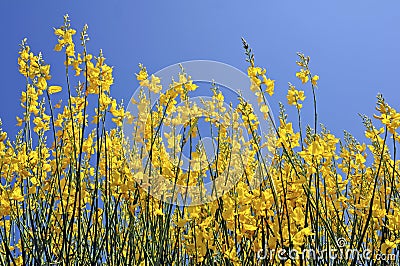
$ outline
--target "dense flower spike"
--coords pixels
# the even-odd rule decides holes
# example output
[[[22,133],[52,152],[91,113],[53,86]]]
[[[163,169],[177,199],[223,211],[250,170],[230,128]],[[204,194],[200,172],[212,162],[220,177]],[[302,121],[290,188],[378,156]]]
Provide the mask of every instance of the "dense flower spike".
[[[288,104],[290,105],[294,105],[299,109],[303,108],[302,107],[302,103],[301,105],[300,101],[304,101],[305,99],[304,91],[298,91],[293,85],[289,83],[289,88],[287,96]]]
[[[167,88],[163,88],[159,77],[149,74],[141,63],[136,78],[142,89],[139,98],[132,101],[139,111],[137,117],[127,113],[123,103],[112,98],[110,90],[113,80],[113,68],[107,65],[102,50],[97,57],[87,53],[87,25],[81,33],[81,48],[76,46],[74,40],[75,30],[71,28],[69,18],[65,15],[63,26],[54,30],[58,40],[54,50],[65,52],[65,70],[74,70],[75,77],[67,77],[65,84],[51,86],[50,66],[45,63],[42,54],[34,55],[25,38],[21,44],[18,60],[19,70],[27,82],[21,96],[22,116],[16,117],[20,132],[13,141],[0,126],[0,265],[98,265],[327,265],[332,262],[329,257],[320,256],[318,261],[303,256],[311,256],[310,250],[333,252],[341,248],[384,255],[393,265],[400,263],[398,255],[400,242],[399,160],[396,148],[399,142],[400,114],[378,95],[375,119],[380,123],[377,127],[368,117],[362,116],[368,143],[358,143],[348,132],[341,141],[322,126],[317,129],[315,91],[320,76],[310,74],[309,57],[299,53],[298,86],[310,86],[313,93],[315,112],[315,125],[304,129],[300,122],[300,111],[307,94],[290,83],[286,101],[297,108],[298,121],[290,121],[282,104],[278,124],[274,125],[275,134],[259,136],[260,120],[271,117],[266,98],[273,95],[275,82],[266,75],[266,69],[256,66],[254,56],[246,41],[242,40],[249,64],[247,72],[251,85],[249,89],[257,96],[258,106],[252,105],[240,96],[238,104],[226,105],[227,97],[213,85],[209,102],[190,104],[190,93],[198,88],[184,68]],[[149,188],[156,186],[167,200],[184,194],[183,187],[193,195],[203,195],[200,190],[205,190],[208,178],[223,188],[234,183],[232,190],[227,189],[212,202],[196,206],[173,206],[147,193]],[[203,146],[192,143],[201,134],[199,117],[205,117],[205,122],[215,131],[211,138],[216,143],[215,160],[210,160]],[[259,149],[267,145],[273,156],[271,165],[267,165]],[[343,255],[336,258],[335,265],[348,265],[356,261]],[[126,122],[134,128],[132,136],[124,136],[121,126]],[[181,156],[188,149],[188,170],[183,170]],[[257,107],[265,117],[256,117]],[[127,143],[128,137],[134,139],[134,146]],[[361,258],[361,264],[367,264],[368,260]],[[161,134],[162,127],[170,128]],[[159,97],[155,102],[152,93]],[[247,132],[239,127],[245,125]]]

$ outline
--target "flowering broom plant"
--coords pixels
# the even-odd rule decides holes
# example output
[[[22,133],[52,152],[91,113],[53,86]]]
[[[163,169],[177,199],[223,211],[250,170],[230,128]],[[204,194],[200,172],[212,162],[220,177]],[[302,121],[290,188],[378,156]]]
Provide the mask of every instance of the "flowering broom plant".
[[[368,143],[360,143],[346,131],[341,140],[317,122],[316,94],[319,77],[310,70],[310,58],[298,53],[297,87],[289,82],[286,103],[297,111],[297,116],[290,120],[282,103],[279,107],[279,118],[275,121],[268,104],[268,98],[274,95],[274,80],[267,76],[265,69],[256,65],[253,53],[243,38],[243,45],[249,65],[247,71],[250,88],[241,88],[255,95],[257,102],[250,103],[243,96],[230,103],[216,84],[211,85],[208,99],[191,100],[198,86],[183,67],[166,89],[157,75],[150,75],[141,63],[135,76],[141,88],[130,103],[138,112],[132,113],[123,104],[112,97],[113,68],[107,64],[102,50],[95,56],[88,51],[88,27],[84,26],[77,46],[75,33],[66,14],[63,26],[53,30],[58,39],[54,50],[64,54],[65,83],[61,85],[52,82],[50,67],[42,54],[35,54],[25,39],[21,43],[18,61],[19,71],[27,83],[21,94],[22,115],[16,118],[20,131],[11,138],[0,129],[0,265],[304,265],[346,265],[399,264],[400,226],[400,205],[399,192],[400,164],[396,151],[399,141],[400,114],[386,102],[382,95],[378,95],[375,120],[363,115],[362,119]],[[313,97],[315,123],[305,126],[301,123],[301,111],[305,97]],[[200,140],[205,128],[210,131],[209,141],[214,147],[211,158]],[[262,128],[262,121],[268,121],[269,129]]]

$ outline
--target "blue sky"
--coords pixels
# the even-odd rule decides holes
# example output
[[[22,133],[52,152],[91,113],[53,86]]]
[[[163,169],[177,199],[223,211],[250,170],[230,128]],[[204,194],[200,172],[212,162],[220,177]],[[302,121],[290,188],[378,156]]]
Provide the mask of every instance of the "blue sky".
[[[309,87],[301,86],[295,76],[298,67],[295,63],[298,50],[311,56],[311,70],[320,76],[319,87],[317,92],[319,119],[336,135],[342,138],[345,129],[355,135],[357,139],[363,140],[363,128],[358,113],[364,113],[370,116],[375,112],[376,93],[381,92],[392,106],[400,110],[398,79],[400,75],[400,1],[344,1],[340,0],[330,1],[215,1],[107,1],[16,1],[6,0],[0,2],[1,53],[1,81],[0,116],[3,121],[3,128],[14,135],[17,130],[15,116],[22,113],[18,98],[24,86],[24,78],[17,72],[18,43],[25,37],[34,52],[42,52],[46,62],[51,64],[54,83],[64,85],[63,70],[63,56],[53,51],[56,40],[52,28],[62,25],[64,13],[69,13],[74,28],[80,31],[86,22],[89,26],[89,51],[96,55],[101,47],[109,64],[114,66],[115,83],[111,92],[115,98],[128,100],[137,86],[134,73],[138,71],[137,63],[144,63],[150,72],[155,72],[166,66],[186,60],[207,59],[225,62],[246,72],[247,65],[240,38],[245,37],[255,52],[256,64],[267,68],[268,77],[276,80],[276,93],[269,101],[276,118],[279,112],[278,101],[286,103],[287,82],[291,82],[307,93],[303,115],[304,122],[312,122],[312,95]],[[295,121],[294,108],[287,106],[287,110]]]

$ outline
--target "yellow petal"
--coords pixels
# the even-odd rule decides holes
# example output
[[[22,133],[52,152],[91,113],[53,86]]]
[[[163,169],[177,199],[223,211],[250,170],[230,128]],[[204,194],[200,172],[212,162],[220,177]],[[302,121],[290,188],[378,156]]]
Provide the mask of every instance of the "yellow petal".
[[[309,227],[307,227],[301,230],[301,232],[306,236],[314,235],[314,233],[313,233],[311,228]]]
[[[255,231],[258,227],[253,225],[247,224],[243,224],[243,228],[246,230],[251,231]]]
[[[48,89],[49,94],[51,94],[59,92],[63,89],[62,88],[61,86],[50,86]]]
[[[160,216],[164,216],[164,214],[162,210],[160,209],[156,209],[155,212],[155,214]]]

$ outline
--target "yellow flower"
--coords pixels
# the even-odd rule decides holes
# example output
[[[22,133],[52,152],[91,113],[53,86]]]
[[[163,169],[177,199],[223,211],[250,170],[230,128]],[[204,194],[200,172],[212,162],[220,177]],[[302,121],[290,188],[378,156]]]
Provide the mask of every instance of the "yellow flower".
[[[21,190],[19,188],[15,188],[9,197],[10,200],[14,200],[20,202],[22,202],[24,200],[24,196],[21,194]]]
[[[315,75],[313,76],[311,81],[314,86],[318,85],[317,84],[318,79],[319,81],[319,76],[317,75]]]
[[[164,214],[162,210],[163,209],[158,208],[155,210],[155,214],[158,216],[164,216]]]
[[[264,115],[264,119],[267,119],[268,118],[268,114],[269,110],[268,106],[264,104],[264,105],[261,106],[260,110],[263,114]]]
[[[39,117],[35,117],[33,121],[33,122],[36,126],[35,125],[34,130],[37,134],[40,130],[48,131],[46,130],[49,130],[49,125],[48,121],[43,121],[45,120]]]
[[[49,94],[52,94],[57,93],[62,91],[62,87],[60,86],[50,86],[48,89]]]
[[[264,75],[266,72],[266,70],[259,67],[255,67],[249,66],[248,69],[248,76],[251,77],[255,77],[259,75]]]
[[[296,222],[298,225],[303,226],[305,221],[304,222],[305,217],[303,212],[301,208],[298,207],[294,209],[293,214],[293,218]]]
[[[7,137],[7,133],[5,132],[0,132],[0,142],[4,141]]]
[[[303,108],[302,107],[302,104],[298,102],[300,101],[304,101],[305,99],[304,91],[300,91],[296,89],[295,88],[294,86],[289,83],[290,90],[289,88],[287,96],[288,104],[290,105],[294,105],[299,109]]]
[[[310,154],[315,156],[316,155],[321,155],[324,151],[323,147],[320,144],[318,140],[314,140],[311,144],[308,149]]]
[[[72,39],[72,36],[76,34],[76,30],[70,28],[70,23],[69,16],[65,14],[64,19],[64,25],[59,28],[54,28],[54,33],[58,38],[58,42],[53,50],[57,51],[61,51],[63,47],[66,47],[66,55],[69,57],[74,57],[75,52],[74,49],[75,46]],[[84,34],[87,38],[86,34],[87,26],[85,26],[82,34]]]
[[[271,96],[272,96],[274,92],[275,82],[274,80],[269,79],[264,76],[263,78],[264,78],[263,82],[266,86],[266,92]]]
[[[309,71],[307,70],[301,69],[299,73],[298,71],[296,74],[297,75],[295,76],[301,80],[303,84],[308,82],[309,78]]]
[[[179,219],[179,220],[176,224],[177,226],[183,228],[189,220],[187,219]]]
[[[151,81],[149,81],[149,79],[142,80],[140,83],[141,86],[146,87],[152,92],[157,94],[162,90],[162,86],[159,84],[161,80],[159,79],[161,78],[154,76],[156,75],[151,75]]]
[[[24,119],[22,119],[17,116],[16,118],[17,122],[17,126],[22,126],[23,120]]]
[[[258,227],[253,225],[247,224],[243,224],[243,228],[248,231],[253,231],[257,230]]]
[[[151,81],[148,87],[151,91],[157,94],[158,93],[162,90],[162,86],[159,84],[161,80],[160,79],[160,78],[153,75],[151,77]]]
[[[148,78],[148,74],[145,67],[143,67],[140,63],[139,66],[141,68],[139,74],[135,74],[138,81],[143,81],[147,79]]]

